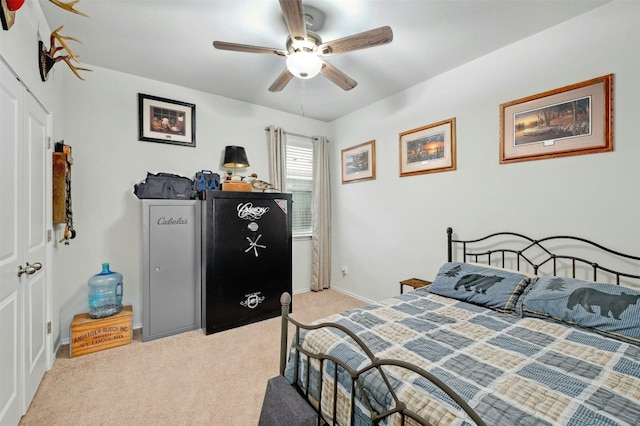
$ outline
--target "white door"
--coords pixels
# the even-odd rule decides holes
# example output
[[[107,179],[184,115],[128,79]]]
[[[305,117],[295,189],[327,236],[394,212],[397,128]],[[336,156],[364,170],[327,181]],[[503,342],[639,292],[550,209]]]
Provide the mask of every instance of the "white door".
[[[1,203],[0,212],[0,384],[0,424],[16,424],[22,414],[22,386],[18,382],[23,363],[21,346],[23,346],[22,335],[22,308],[23,290],[16,272],[22,259],[22,243],[17,233],[20,226],[21,215],[17,212],[19,194],[18,187],[18,173],[22,159],[19,141],[22,133],[23,87],[6,69],[2,63],[0,63],[0,128],[0,196]]]
[[[22,232],[24,261],[31,265],[22,276],[21,285],[24,291],[24,355],[25,399],[24,412],[28,408],[47,368],[46,345],[46,274],[42,267],[47,265],[46,210],[48,204],[46,197],[47,179],[45,158],[48,134],[47,121],[47,113],[31,95],[25,95],[25,147],[28,151],[25,156],[22,189],[23,201],[21,211],[25,226]]]
[[[44,268],[48,263],[46,245],[46,213],[47,209],[46,188],[46,167],[47,113],[0,61],[0,200],[0,417],[0,424],[7,425],[17,424],[29,405],[47,367],[46,344],[46,313],[47,289]]]

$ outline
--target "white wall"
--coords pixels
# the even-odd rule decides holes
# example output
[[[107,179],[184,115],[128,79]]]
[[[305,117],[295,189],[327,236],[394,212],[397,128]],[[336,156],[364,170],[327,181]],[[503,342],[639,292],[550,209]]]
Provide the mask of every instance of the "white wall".
[[[333,243],[332,264],[332,283],[335,288],[373,300],[397,294],[400,280],[411,277],[432,279],[446,258],[446,228],[450,225],[461,238],[479,237],[493,231],[511,230],[537,237],[565,233],[583,236],[626,252],[638,253],[640,205],[639,181],[638,100],[640,96],[640,56],[636,47],[640,41],[640,2],[617,1],[481,58],[335,121],[332,148]],[[611,73],[614,74],[614,152],[499,165],[499,104]],[[398,133],[452,117],[457,119],[457,171],[399,178]],[[376,139],[377,180],[344,185],[340,183],[340,150]],[[349,274],[343,278],[340,273],[341,264],[348,266]]]
[[[60,322],[64,328],[76,313],[87,311],[87,279],[99,271],[101,262],[110,262],[112,269],[124,274],[124,303],[133,305],[135,326],[141,324],[142,293],[141,246],[141,203],[133,193],[133,185],[145,177],[147,172],[170,172],[190,177],[203,168],[223,174],[225,170],[221,165],[224,147],[231,144],[244,145],[251,167],[241,172],[257,173],[260,178],[268,179],[268,169],[265,125],[274,124],[292,132],[310,135],[330,135],[329,124],[229,99],[89,65],[94,71],[82,82],[70,77],[65,79],[65,135],[65,142],[73,147],[73,214],[77,236],[69,246],[59,246],[55,252],[57,290],[63,295],[60,308]],[[196,104],[196,148],[138,141],[138,92]],[[307,242],[294,243],[294,291],[308,290],[310,273],[307,267],[310,250]],[[68,336],[67,330],[62,329],[63,342]]]
[[[61,106],[62,96],[62,69],[60,65],[49,74],[48,82],[41,82],[37,54],[38,40],[46,40],[48,45],[48,37],[50,30],[38,3],[34,1],[25,2],[25,4],[16,12],[15,23],[8,31],[0,30],[0,59],[18,76],[22,83],[43,106],[50,115],[54,139],[59,138],[62,130],[60,125],[63,114]],[[46,321],[57,316],[56,306],[60,299],[54,288],[51,295],[47,295]],[[51,347],[56,346],[59,342],[59,324],[53,320]],[[53,282],[54,268],[52,264],[45,265],[45,272],[48,282]],[[47,159],[46,169],[49,174],[51,169],[51,159]],[[0,114],[0,126],[8,118]],[[47,251],[50,255],[52,250],[50,242]],[[49,208],[46,217],[51,217]],[[50,194],[50,183],[48,190]]]
[[[57,93],[55,89],[56,84],[54,71],[51,75],[51,82],[43,83],[40,77],[37,58],[38,40],[46,40],[47,46],[50,30],[38,3],[33,1],[28,1],[16,12],[14,25],[7,31],[0,29],[0,54],[3,58],[18,75],[22,81],[34,94],[41,102],[51,108]]]
[[[59,245],[54,249],[53,312],[55,340],[66,340],[72,315],[86,310],[87,280],[105,260],[125,276],[125,303],[134,305],[134,323],[141,324],[140,204],[131,187],[149,171],[168,171],[190,176],[200,168],[216,169],[225,144],[244,144],[252,164],[251,171],[267,177],[264,126],[274,124],[296,133],[329,136],[332,141],[333,251],[333,287],[373,301],[397,293],[399,280],[413,276],[431,278],[445,259],[446,226],[453,226],[462,238],[507,229],[538,236],[563,232],[583,235],[623,251],[638,252],[640,206],[636,160],[640,155],[636,126],[640,86],[639,31],[640,2],[616,1],[575,19],[500,50],[331,123],[324,123],[192,90],[88,65],[95,72],[86,74],[86,81],[77,80],[63,64],[56,65],[48,83],[40,82],[34,55],[39,31],[47,37],[49,29],[36,2],[27,2],[19,12],[14,29],[0,33],[0,53],[54,115],[54,138],[73,146],[73,209],[78,237],[68,246]],[[505,102],[610,73],[615,73],[615,152],[504,165],[498,165],[499,105]],[[457,117],[458,167],[457,171],[398,178],[398,133],[451,117]],[[197,148],[190,148],[137,141],[137,96],[139,92],[196,104]],[[340,184],[340,150],[375,138],[377,153],[377,180],[345,185]],[[298,278],[309,269],[309,240],[294,244],[294,292],[307,288],[308,276]],[[347,265],[350,273],[343,279],[339,266]]]
[[[48,41],[50,29],[37,2],[27,2],[16,14],[16,24],[8,31],[0,31],[0,55],[53,115],[54,141],[62,140],[73,147],[72,185],[74,224],[78,236],[67,246],[56,243],[62,236],[63,227],[57,226],[55,235],[52,308],[53,340],[57,344],[69,340],[68,327],[74,314],[87,311],[88,278],[99,271],[102,262],[108,262],[125,277],[124,303],[134,305],[134,326],[141,325],[141,219],[140,202],[132,192],[134,183],[144,178],[147,172],[171,172],[191,177],[200,169],[209,169],[222,173],[221,158],[225,145],[239,144],[246,148],[251,167],[244,171],[258,174],[260,178],[268,179],[268,170],[265,127],[272,124],[298,134],[332,136],[330,124],[226,98],[125,74],[86,64],[93,72],[81,72],[86,81],[78,80],[63,62],[55,66],[47,82],[41,82],[35,53],[40,39]],[[138,92],[196,104],[196,148],[138,141]],[[309,240],[293,240],[293,291],[298,292],[309,290],[311,247]]]

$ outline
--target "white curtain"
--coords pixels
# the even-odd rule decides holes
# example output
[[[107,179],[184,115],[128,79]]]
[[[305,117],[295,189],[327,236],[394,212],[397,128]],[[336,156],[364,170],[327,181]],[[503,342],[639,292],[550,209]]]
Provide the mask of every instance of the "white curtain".
[[[313,155],[313,219],[312,242],[312,269],[310,290],[319,291],[330,287],[331,267],[331,207],[329,173],[329,166],[328,139],[324,137],[313,137],[314,150]]]
[[[312,266],[310,287],[311,291],[320,291],[330,287],[331,264],[331,211],[329,177],[329,165],[328,142],[327,137],[313,137],[313,209],[312,214],[313,218],[312,239]],[[265,128],[267,137],[269,168],[269,181],[280,190],[284,192],[286,188],[286,133],[283,129],[272,126]]]
[[[284,130],[274,126],[270,126],[265,129],[266,131],[268,150],[269,182],[281,192],[286,192],[286,172],[285,168],[286,162],[286,135]]]

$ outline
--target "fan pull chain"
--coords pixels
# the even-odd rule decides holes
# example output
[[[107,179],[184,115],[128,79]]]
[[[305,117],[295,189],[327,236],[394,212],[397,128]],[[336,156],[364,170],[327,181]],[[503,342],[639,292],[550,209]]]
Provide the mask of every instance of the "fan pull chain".
[[[302,80],[302,84],[301,101],[301,114],[303,118],[305,118],[304,103],[305,97],[306,81]]]

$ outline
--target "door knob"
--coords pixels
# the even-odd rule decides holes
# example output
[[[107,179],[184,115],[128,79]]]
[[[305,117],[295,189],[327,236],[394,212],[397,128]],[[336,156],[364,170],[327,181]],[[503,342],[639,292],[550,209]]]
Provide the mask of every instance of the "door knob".
[[[24,274],[26,273],[28,275],[32,275],[36,272],[42,268],[42,264],[39,262],[33,263],[35,264],[30,264],[26,262],[24,267],[21,265],[19,266],[17,275],[19,277]]]

